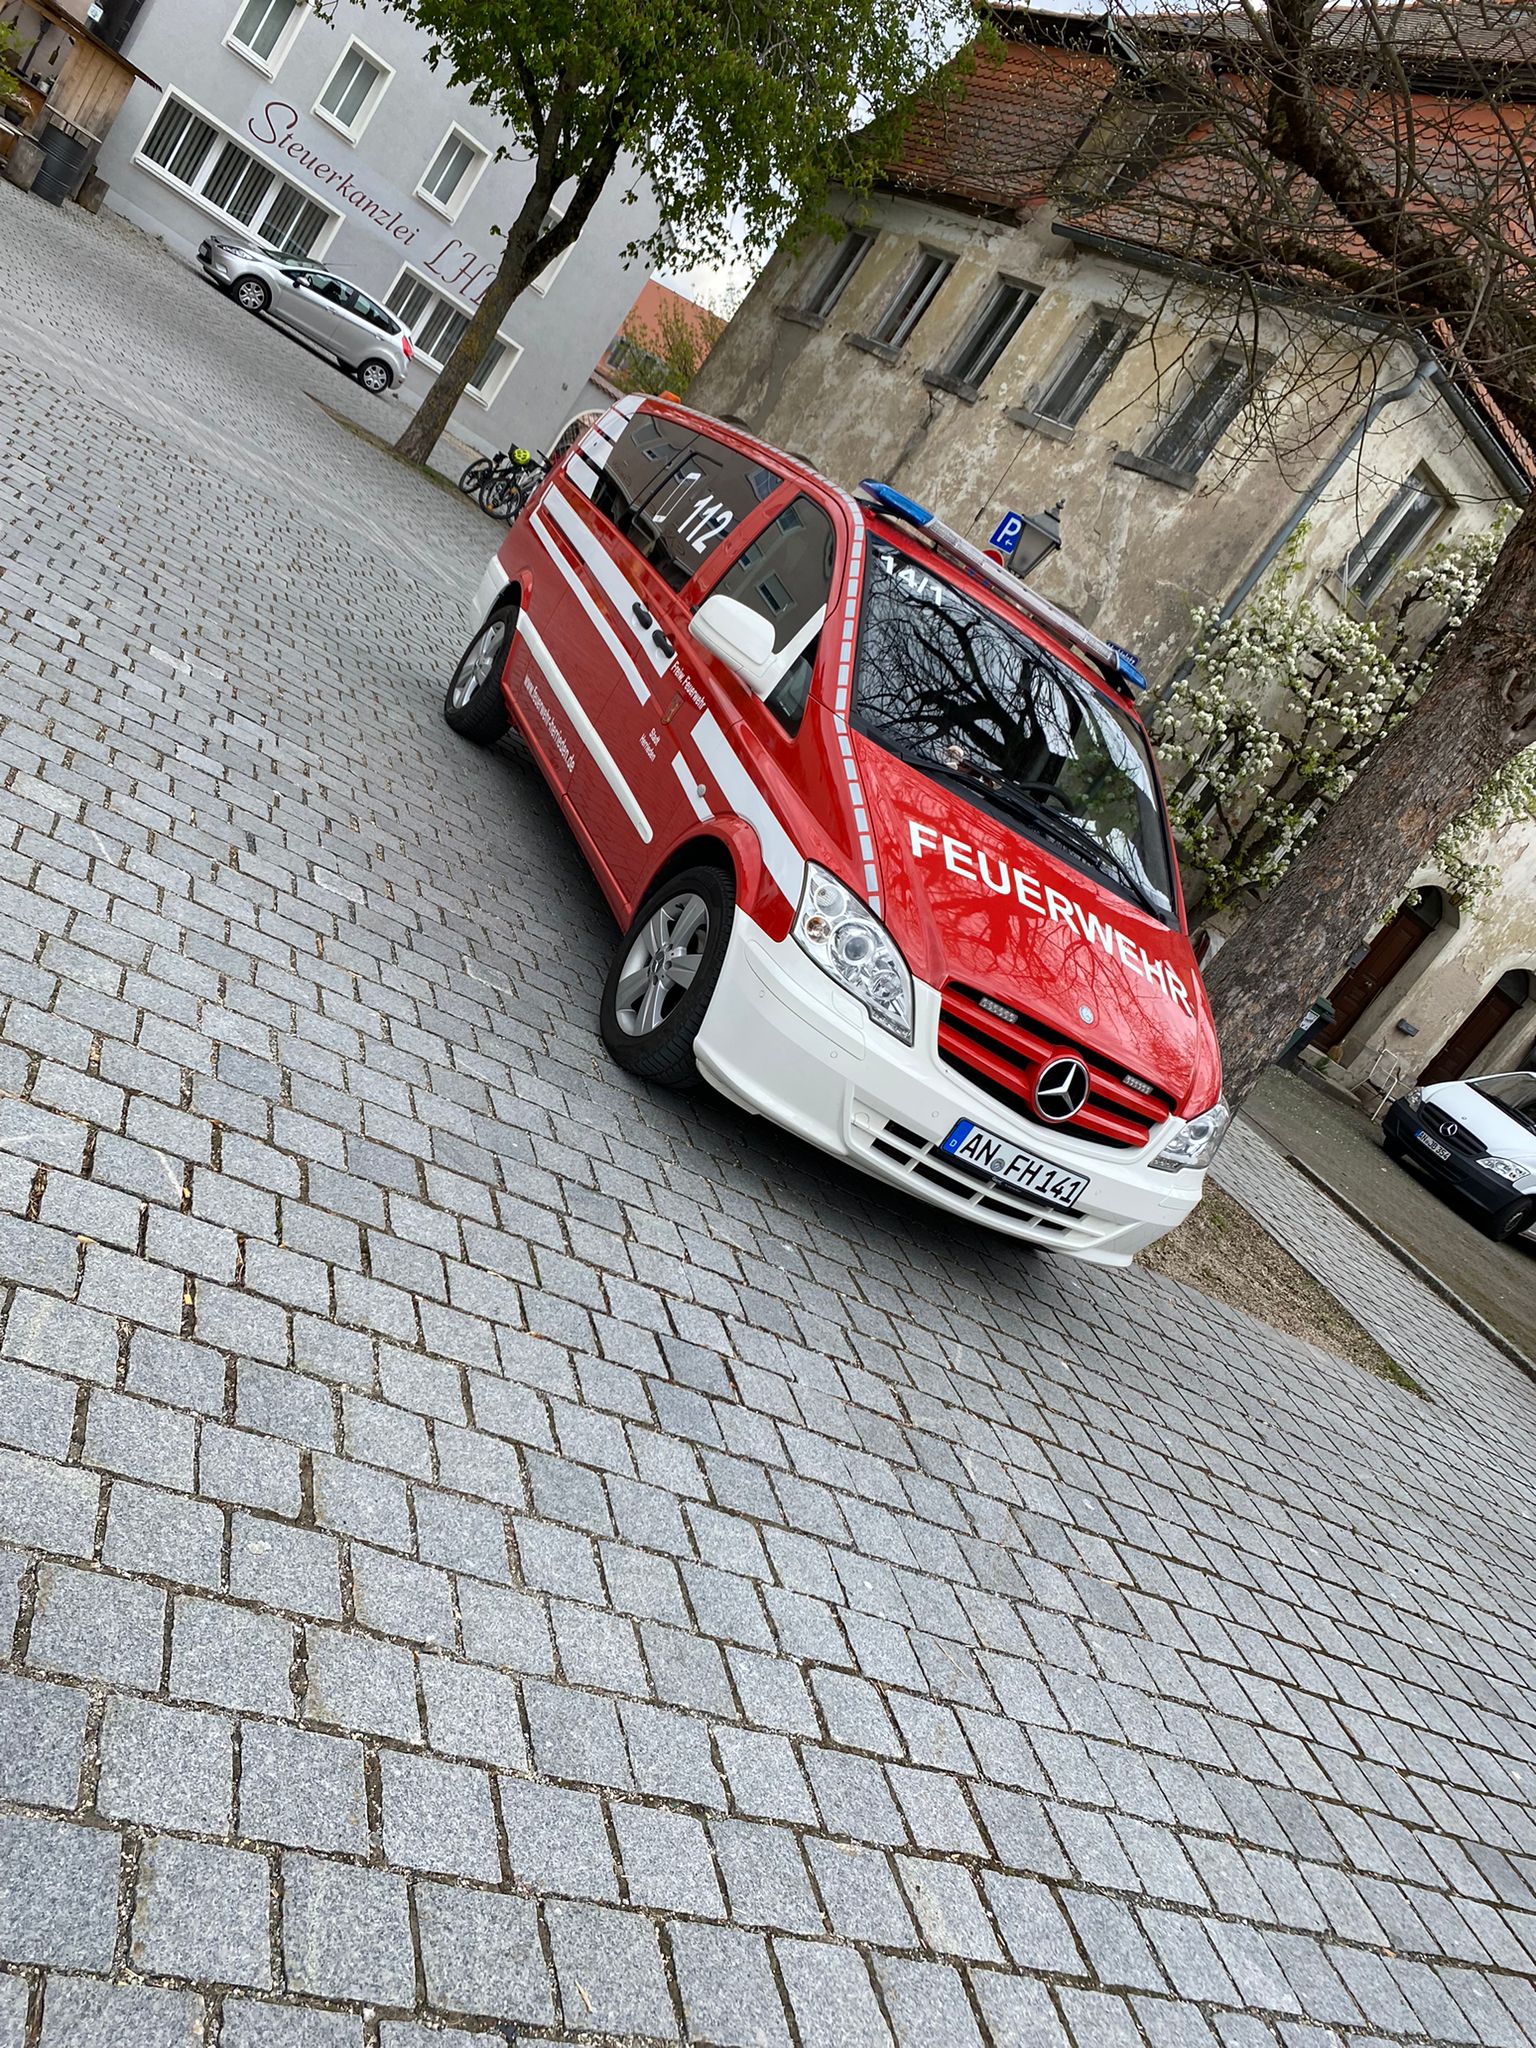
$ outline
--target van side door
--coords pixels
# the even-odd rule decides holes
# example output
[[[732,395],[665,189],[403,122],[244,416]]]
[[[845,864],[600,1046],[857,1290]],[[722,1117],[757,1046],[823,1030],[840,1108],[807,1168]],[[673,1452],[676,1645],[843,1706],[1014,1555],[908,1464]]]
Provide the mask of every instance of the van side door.
[[[627,721],[617,734],[611,729],[615,701],[650,704],[656,675],[671,662],[670,644],[652,609],[657,588],[643,552],[652,543],[644,509],[670,479],[693,437],[690,428],[645,412],[624,423],[614,442],[603,441],[601,469],[573,455],[552,474],[523,523],[543,555],[540,665],[553,708],[561,719],[576,758],[567,786],[573,824],[611,902],[628,901],[618,878],[649,868],[646,849],[654,842],[650,764],[634,750]]]

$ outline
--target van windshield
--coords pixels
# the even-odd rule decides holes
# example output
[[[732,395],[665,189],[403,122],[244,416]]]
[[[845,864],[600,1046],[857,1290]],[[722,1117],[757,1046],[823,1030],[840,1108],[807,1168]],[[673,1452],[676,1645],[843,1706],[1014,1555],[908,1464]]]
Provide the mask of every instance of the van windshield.
[[[1531,1132],[1536,1134],[1536,1073],[1524,1072],[1475,1080],[1472,1085],[1477,1093],[1485,1099],[1498,1105]]]
[[[1171,855],[1164,811],[1145,738],[1137,725],[1099,691],[1022,630],[1016,631],[902,550],[877,539],[869,549],[852,718],[865,736],[1084,869],[1167,923],[1174,917]]]

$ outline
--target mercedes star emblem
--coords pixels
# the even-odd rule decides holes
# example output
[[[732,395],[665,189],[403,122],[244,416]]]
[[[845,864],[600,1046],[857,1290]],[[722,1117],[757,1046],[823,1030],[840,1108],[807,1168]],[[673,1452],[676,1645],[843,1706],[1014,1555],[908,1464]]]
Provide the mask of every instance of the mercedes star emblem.
[[[1089,1005],[1085,1003],[1079,1005],[1078,1014],[1080,1021],[1086,1025],[1092,1025],[1095,1020],[1095,1013]]]
[[[1441,1126],[1443,1135],[1448,1138],[1454,1138],[1459,1133],[1459,1123],[1447,1120]]]
[[[1069,1056],[1050,1060],[1041,1070],[1034,1083],[1034,1103],[1037,1113],[1047,1122],[1060,1123],[1068,1121],[1080,1111],[1088,1096],[1090,1083],[1088,1071],[1081,1060]]]

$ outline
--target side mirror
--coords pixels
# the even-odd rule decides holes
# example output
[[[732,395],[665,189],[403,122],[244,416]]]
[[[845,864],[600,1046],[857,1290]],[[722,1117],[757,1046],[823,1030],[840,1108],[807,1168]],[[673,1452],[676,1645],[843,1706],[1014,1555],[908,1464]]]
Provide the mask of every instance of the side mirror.
[[[689,630],[693,638],[716,655],[756,695],[765,698],[780,681],[772,624],[736,599],[719,593],[707,598],[692,617]]]

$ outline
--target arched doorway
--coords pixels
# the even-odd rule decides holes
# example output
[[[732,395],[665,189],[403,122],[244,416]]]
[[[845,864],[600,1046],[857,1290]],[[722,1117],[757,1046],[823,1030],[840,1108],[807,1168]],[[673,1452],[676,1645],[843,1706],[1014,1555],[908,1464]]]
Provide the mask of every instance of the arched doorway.
[[[1532,975],[1524,969],[1513,969],[1505,973],[1485,995],[1418,1077],[1419,1085],[1458,1079],[1475,1063],[1505,1025],[1530,1001],[1533,993]]]
[[[1361,960],[1344,974],[1329,994],[1335,1016],[1313,1042],[1325,1050],[1343,1041],[1373,1001],[1402,970],[1422,944],[1444,921],[1448,905],[1440,889],[1430,887],[1414,892],[1375,937]]]

